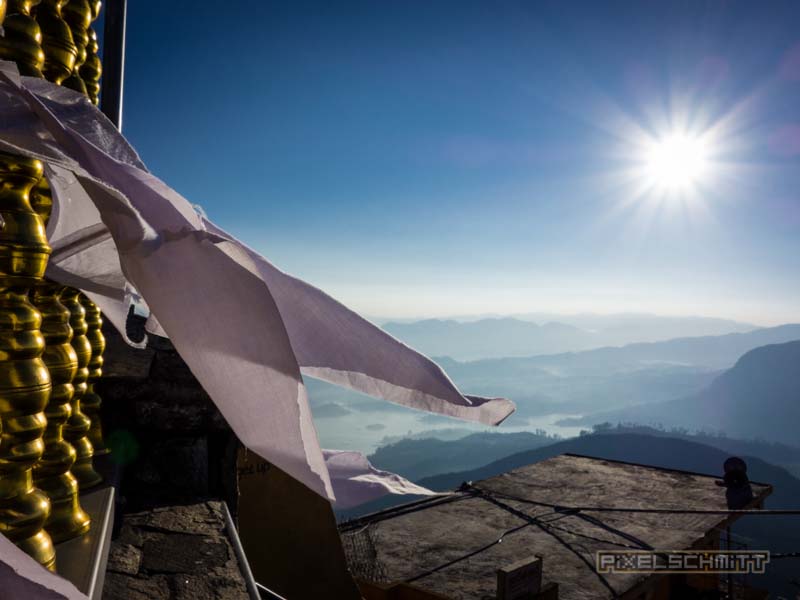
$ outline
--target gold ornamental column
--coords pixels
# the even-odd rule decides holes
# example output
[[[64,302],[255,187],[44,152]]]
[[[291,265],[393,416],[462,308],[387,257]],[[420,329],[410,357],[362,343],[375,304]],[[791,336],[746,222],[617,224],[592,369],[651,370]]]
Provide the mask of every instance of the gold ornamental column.
[[[85,85],[89,98],[95,105],[99,105],[100,84],[100,80],[102,72],[102,64],[98,55],[99,47],[96,32],[91,27],[89,30],[89,42],[87,48],[87,56],[85,61],[80,68],[79,74]],[[100,9],[100,1],[92,3],[92,21],[98,17]]]
[[[44,63],[44,55],[41,45],[42,36],[39,24],[31,17],[31,10],[40,0],[9,0],[6,9],[5,19],[0,19],[4,30],[4,36],[0,37],[0,58],[16,62],[20,73],[27,76],[43,77],[42,70]],[[0,0],[0,5],[4,3]]]
[[[89,371],[89,377],[87,390],[81,402],[82,410],[91,421],[91,425],[88,436],[93,446],[95,456],[109,454],[110,450],[106,447],[103,437],[102,424],[100,416],[101,398],[94,390],[94,382],[102,376],[103,354],[105,347],[105,340],[101,328],[103,322],[100,309],[85,295],[81,293],[79,300],[86,312],[87,335],[92,351],[88,367]]]
[[[78,49],[74,43],[69,25],[63,18],[61,10],[66,0],[43,0],[35,9],[35,17],[42,33],[42,48],[44,52],[44,63],[43,72],[46,79],[59,85],[72,74],[78,55]]]
[[[71,413],[63,430],[63,436],[76,450],[76,460],[71,470],[78,482],[80,491],[101,483],[102,479],[92,466],[94,451],[88,436],[91,426],[89,418],[82,412],[81,403],[87,391],[88,367],[92,353],[90,342],[86,336],[87,328],[84,309],[79,300],[80,290],[62,286],[60,297],[63,304],[70,312],[70,325],[73,331],[71,344],[77,355],[78,363],[76,374],[72,382],[74,391],[71,403]],[[42,0],[34,14],[42,32],[42,46],[44,53],[43,75],[52,83],[61,84],[67,80],[78,86],[74,72],[80,65],[79,61],[80,47],[74,42],[72,29],[65,19],[62,11],[67,4],[66,0]],[[87,31],[92,15],[92,5],[82,0],[70,0],[66,13],[78,31],[77,36],[88,44],[90,39]],[[86,94],[85,86],[82,91]]]
[[[96,35],[90,28],[92,21],[98,16],[101,2],[94,0],[68,0],[61,10],[64,19],[69,26],[78,54],[72,74],[62,84],[81,92],[96,103],[99,92],[100,63],[97,53]],[[88,436],[92,444],[95,456],[110,453],[103,440],[100,416],[101,397],[95,393],[93,381],[102,376],[103,354],[105,347],[105,340],[101,331],[102,321],[100,310],[89,298],[82,294],[77,298],[86,311],[87,335],[92,351],[89,366],[89,380],[87,390],[81,401],[81,407],[85,415],[90,419],[91,425]],[[88,81],[84,81],[81,70],[86,64],[90,61],[85,72]],[[94,97],[90,92],[91,87]]]
[[[72,413],[71,403],[74,393],[72,382],[78,368],[78,358],[71,344],[73,333],[69,323],[71,313],[59,300],[61,285],[46,281],[36,285],[31,296],[33,303],[42,313],[42,331],[46,344],[42,358],[51,375],[52,391],[45,412],[47,423],[44,435],[45,448],[41,460],[34,466],[34,479],[36,486],[47,494],[51,503],[51,513],[45,525],[45,529],[57,543],[85,533],[89,529],[90,519],[80,505],[78,497],[78,481],[70,471],[76,460],[76,451],[63,437],[63,430]],[[52,198],[47,180],[43,178],[31,194],[31,205],[47,225],[52,207]]]
[[[42,330],[46,343],[43,359],[50,373],[53,387],[50,400],[46,408],[47,426],[44,436],[45,446],[44,454],[34,469],[35,484],[50,498],[52,511],[44,527],[56,543],[82,534],[89,530],[90,520],[80,505],[78,497],[79,483],[71,471],[77,459],[76,449],[62,437],[64,428],[73,413],[71,403],[74,392],[72,381],[78,366],[77,356],[71,345],[72,333],[69,310],[59,300],[60,285],[45,282],[34,289],[33,301],[42,314]]]
[[[42,528],[50,513],[50,502],[44,494],[33,486],[33,466],[43,455],[46,420],[43,412],[51,391],[50,375],[41,358],[45,344],[40,328],[42,316],[27,298],[28,289],[42,281],[50,251],[41,218],[30,205],[30,191],[44,175],[41,161],[0,153],[0,216],[4,224],[0,229],[0,420],[3,426],[0,441],[0,532],[46,567],[54,569],[55,555],[50,536]]]
[[[68,0],[61,10],[64,20],[69,26],[77,52],[77,57],[72,72],[63,82],[64,86],[86,95],[88,92],[84,82],[80,75],[79,70],[86,61],[88,46],[90,42],[89,30],[92,20],[92,9],[88,0]]]
[[[74,393],[72,403],[72,413],[64,429],[64,437],[74,448],[77,455],[72,471],[78,482],[81,491],[99,484],[103,479],[93,468],[93,447],[88,435],[91,428],[90,419],[82,412],[81,403],[88,389],[89,365],[92,354],[92,348],[86,334],[88,329],[85,310],[79,300],[80,290],[64,286],[61,293],[61,300],[70,313],[70,322],[73,332],[71,344],[77,355],[78,367],[73,381]]]

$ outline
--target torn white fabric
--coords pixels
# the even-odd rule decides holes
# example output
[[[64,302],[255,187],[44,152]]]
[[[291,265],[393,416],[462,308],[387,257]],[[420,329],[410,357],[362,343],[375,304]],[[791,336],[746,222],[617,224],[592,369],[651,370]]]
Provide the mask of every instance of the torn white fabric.
[[[335,507],[341,509],[350,508],[389,494],[400,494],[430,496],[438,493],[415,484],[396,474],[376,469],[363,454],[356,452],[325,449],[323,453],[331,478],[336,495]]]
[[[231,243],[218,245],[239,264],[250,269],[266,283],[279,310],[301,369],[304,374],[409,407],[496,426],[514,411],[511,401],[462,395],[439,366],[347,308],[320,290],[279,270],[260,255],[207,220],[202,219],[206,230]]]
[[[131,286],[143,297],[154,317],[242,441],[248,447],[321,495],[334,499],[331,478],[318,443],[300,371],[416,409],[497,425],[515,409],[509,400],[464,397],[436,364],[398,341],[319,290],[274,268],[267,260],[199,215],[190,203],[146,170],[134,151],[103,115],[81,95],[39,79],[19,78],[12,63],[0,63],[0,149],[37,158],[48,164],[56,209],[49,227],[54,253],[47,276],[86,291],[124,336],[125,297]]]
[[[4,536],[0,534],[0,598],[4,599],[35,600],[88,600],[87,596],[79,591],[73,584],[46,569],[16,546]]]
[[[139,295],[123,276],[116,246],[96,207],[72,172],[54,164],[47,164],[45,173],[51,183],[53,198],[53,211],[46,231],[52,250],[46,273],[48,278],[82,289],[100,308],[105,318],[109,320],[131,346],[143,348],[147,341],[135,342],[127,338],[125,325],[132,298]]]

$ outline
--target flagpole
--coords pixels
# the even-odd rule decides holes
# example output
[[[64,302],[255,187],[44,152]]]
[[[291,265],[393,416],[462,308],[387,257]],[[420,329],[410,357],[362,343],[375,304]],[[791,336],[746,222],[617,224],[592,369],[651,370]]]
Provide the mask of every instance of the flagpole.
[[[116,126],[118,130],[122,131],[122,116],[125,46],[127,0],[106,0],[102,60],[102,69],[103,75],[101,85],[100,109]]]

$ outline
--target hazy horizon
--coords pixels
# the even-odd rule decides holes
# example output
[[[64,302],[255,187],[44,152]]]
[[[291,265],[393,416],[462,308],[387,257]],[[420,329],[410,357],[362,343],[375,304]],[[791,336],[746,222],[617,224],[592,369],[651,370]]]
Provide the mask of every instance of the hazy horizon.
[[[630,310],[611,311],[603,312],[590,310],[569,312],[532,309],[518,312],[509,312],[503,313],[490,311],[478,313],[449,313],[444,311],[437,313],[412,313],[390,315],[384,314],[372,314],[365,311],[360,314],[366,318],[376,323],[381,324],[391,322],[413,322],[438,319],[465,322],[487,319],[513,318],[542,324],[549,321],[556,321],[560,318],[568,319],[582,317],[644,317],[696,319],[716,319],[733,322],[743,325],[751,325],[755,327],[771,327],[788,324],[800,323],[800,314],[794,319],[767,321],[762,318],[746,319],[712,315],[688,313],[684,314],[675,314]]]

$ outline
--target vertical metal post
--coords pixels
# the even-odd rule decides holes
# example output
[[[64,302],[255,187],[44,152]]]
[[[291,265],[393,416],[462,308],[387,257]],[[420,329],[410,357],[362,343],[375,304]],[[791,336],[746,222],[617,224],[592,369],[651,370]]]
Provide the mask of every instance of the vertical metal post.
[[[106,0],[102,58],[102,73],[100,107],[102,111],[116,126],[118,130],[122,131],[123,90],[127,0]]]
[[[728,600],[733,600],[733,574],[728,572],[727,577],[727,588]],[[732,544],[731,527],[729,523],[726,530],[727,536],[727,550],[729,551],[733,550]]]

